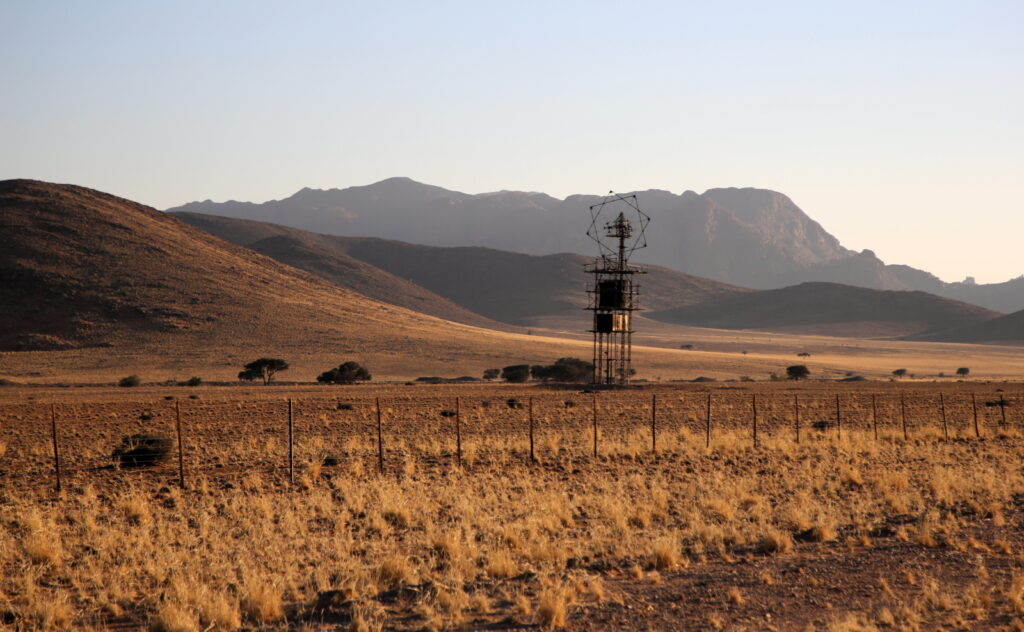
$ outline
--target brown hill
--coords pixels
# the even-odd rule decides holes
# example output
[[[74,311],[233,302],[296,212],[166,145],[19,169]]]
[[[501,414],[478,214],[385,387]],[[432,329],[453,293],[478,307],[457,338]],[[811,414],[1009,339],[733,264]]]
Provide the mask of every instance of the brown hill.
[[[396,301],[379,290],[388,279],[401,281],[445,298],[470,311],[500,322],[529,326],[553,316],[576,320],[582,328],[585,320],[586,295],[584,290],[590,280],[582,267],[589,259],[575,254],[536,256],[478,247],[433,247],[382,239],[320,235],[274,224],[188,213],[174,213],[182,220],[232,242],[249,247],[288,264],[319,275],[338,284],[388,302]],[[645,309],[662,310],[748,290],[654,266],[641,279],[641,299]],[[350,275],[334,274],[330,261],[356,261],[373,268],[356,270]],[[379,271],[372,284],[360,281],[357,273],[369,273]],[[401,303],[414,309],[416,305]]]
[[[830,283],[804,283],[797,286],[721,297],[701,304],[647,314],[650,318],[676,324],[727,329],[748,329],[858,337],[894,337],[978,324],[1000,315],[990,310],[921,292],[889,291],[875,290]]]
[[[994,344],[1012,344],[1019,345],[1024,344],[1024,309],[1013,313],[998,317],[979,323],[965,325],[942,331],[932,332],[909,337],[912,340],[923,340],[941,342],[952,342]]]
[[[410,375],[402,366],[431,367],[435,375],[466,370],[465,363],[481,368],[507,361],[564,356],[570,343],[492,331],[447,321],[376,301],[218,238],[149,207],[87,188],[23,180],[0,181],[0,226],[6,239],[0,256],[0,351],[95,348],[91,363],[116,362],[146,366],[219,365],[230,376],[242,362],[263,355],[319,357],[308,362],[307,371],[328,368],[320,362],[374,358],[374,368],[386,374]]]

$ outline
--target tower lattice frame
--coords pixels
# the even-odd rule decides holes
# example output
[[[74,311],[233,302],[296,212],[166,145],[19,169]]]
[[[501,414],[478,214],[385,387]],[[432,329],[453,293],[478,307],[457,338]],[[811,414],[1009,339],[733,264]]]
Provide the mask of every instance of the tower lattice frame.
[[[590,331],[593,336],[593,383],[598,384],[627,384],[634,373],[632,359],[633,312],[639,310],[639,285],[635,279],[636,275],[646,273],[646,269],[629,263],[629,259],[635,250],[646,247],[646,229],[650,218],[640,210],[635,194],[621,195],[610,192],[601,203],[589,207],[592,221],[586,234],[600,246],[599,256],[584,269],[595,277],[589,292],[588,309],[593,312],[593,325]]]

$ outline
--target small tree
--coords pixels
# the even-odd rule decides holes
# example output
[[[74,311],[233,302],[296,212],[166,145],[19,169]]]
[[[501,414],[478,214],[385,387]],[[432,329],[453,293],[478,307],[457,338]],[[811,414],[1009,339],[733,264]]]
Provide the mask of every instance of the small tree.
[[[508,382],[519,383],[526,382],[530,376],[530,365],[524,364],[520,365],[512,365],[504,367],[501,372],[501,378]]]
[[[278,372],[288,370],[289,366],[285,360],[277,358],[261,358],[245,365],[243,369],[238,375],[239,380],[252,381],[259,379],[263,380],[264,385],[268,385],[273,379]]]
[[[496,379],[500,376],[501,370],[496,368],[493,368],[484,370],[483,375],[483,379],[489,381]]]
[[[364,367],[358,363],[353,361],[347,361],[335,368],[330,369],[317,377],[317,382],[332,384],[352,384],[361,381],[368,381],[372,379],[370,372]]]
[[[900,368],[893,371],[892,370],[892,375],[893,375],[898,379],[900,379],[904,377],[907,373],[907,369],[903,368]]]
[[[786,371],[788,379],[795,380],[799,380],[807,378],[810,374],[808,367],[804,365],[794,365],[787,367]]]
[[[956,370],[956,375],[962,378],[966,378],[970,373],[970,369],[967,367],[961,367]]]

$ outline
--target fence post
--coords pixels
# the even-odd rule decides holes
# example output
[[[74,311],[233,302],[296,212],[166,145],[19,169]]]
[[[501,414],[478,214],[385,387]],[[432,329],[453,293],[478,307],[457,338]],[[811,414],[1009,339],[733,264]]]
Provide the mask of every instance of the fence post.
[[[712,395],[710,390],[707,395],[706,418],[706,448],[710,448],[711,432],[711,405]]]
[[[60,460],[57,435],[57,429],[55,409],[55,404],[51,402],[51,429],[55,471],[55,491],[59,494],[62,488]]]
[[[972,392],[971,396],[972,400],[972,406],[974,426],[976,438],[980,438],[980,431],[978,419],[978,414],[976,400],[976,395]]]
[[[840,400],[840,396],[837,392],[835,400],[836,414],[837,436],[837,440],[841,440],[841,417]]]
[[[461,398],[457,396],[456,399],[455,415],[456,429],[456,453],[458,466],[461,468],[463,464],[462,457],[461,426]]]
[[[948,433],[947,419],[945,406],[944,403],[944,396],[942,392],[940,392],[940,406],[944,437],[944,440],[948,441],[949,438]]]
[[[753,440],[753,444],[756,449],[758,447],[757,416],[756,394],[752,394],[752,420]]]
[[[378,454],[378,468],[380,473],[384,473],[384,456],[382,434],[382,419],[380,403],[380,397],[375,397],[376,410],[377,432]]]
[[[908,440],[908,433],[906,416],[905,401],[905,394],[901,391],[901,414],[903,433],[905,441]]]
[[[289,478],[292,485],[295,483],[294,476],[294,445],[293,440],[294,436],[293,419],[293,403],[291,398],[288,398],[288,456]]]
[[[874,392],[872,395],[872,418],[874,439],[877,441],[878,439],[878,426],[877,403],[877,396]]]
[[[657,403],[656,394],[652,394],[651,413],[651,431],[652,449],[652,453],[657,454],[656,431],[656,425]]]
[[[534,423],[533,400],[531,396],[528,400],[529,435],[529,442],[530,460],[532,464],[536,462],[534,446]]]
[[[1001,417],[1000,428],[1005,428],[1006,424],[1006,414],[1005,410],[1006,408],[1007,402],[1002,394],[1000,394],[998,403],[1000,408],[1001,413]]]
[[[794,394],[794,403],[795,425],[796,443],[800,444],[800,414],[798,394]]]
[[[598,424],[597,401],[597,394],[594,392],[593,399],[592,413],[593,419],[593,456],[596,460],[598,456]]]
[[[179,478],[180,487],[183,489],[187,488],[184,471],[183,456],[183,446],[180,409],[180,402],[175,399],[175,411],[176,429],[178,448]]]

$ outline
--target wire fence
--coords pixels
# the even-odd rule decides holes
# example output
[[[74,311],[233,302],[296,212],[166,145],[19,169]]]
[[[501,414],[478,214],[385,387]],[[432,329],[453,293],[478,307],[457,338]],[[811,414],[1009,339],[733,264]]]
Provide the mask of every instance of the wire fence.
[[[686,447],[712,449],[723,445],[757,447],[773,442],[844,441],[852,438],[884,441],[979,439],[1017,430],[1023,421],[1016,410],[1023,393],[922,392],[764,394],[735,392],[637,393],[633,392],[567,393],[528,395],[518,392],[487,397],[321,397],[214,401],[166,399],[162,401],[59,404],[30,403],[0,406],[0,479],[5,487],[52,485],[55,489],[94,476],[156,479],[186,487],[196,478],[239,477],[251,472],[276,473],[282,484],[295,483],[296,476],[344,465],[349,472],[400,472],[413,467],[472,467],[476,464],[588,459],[619,453],[671,453]],[[161,439],[167,457],[142,468],[114,455],[116,450],[138,444],[143,435]]]

